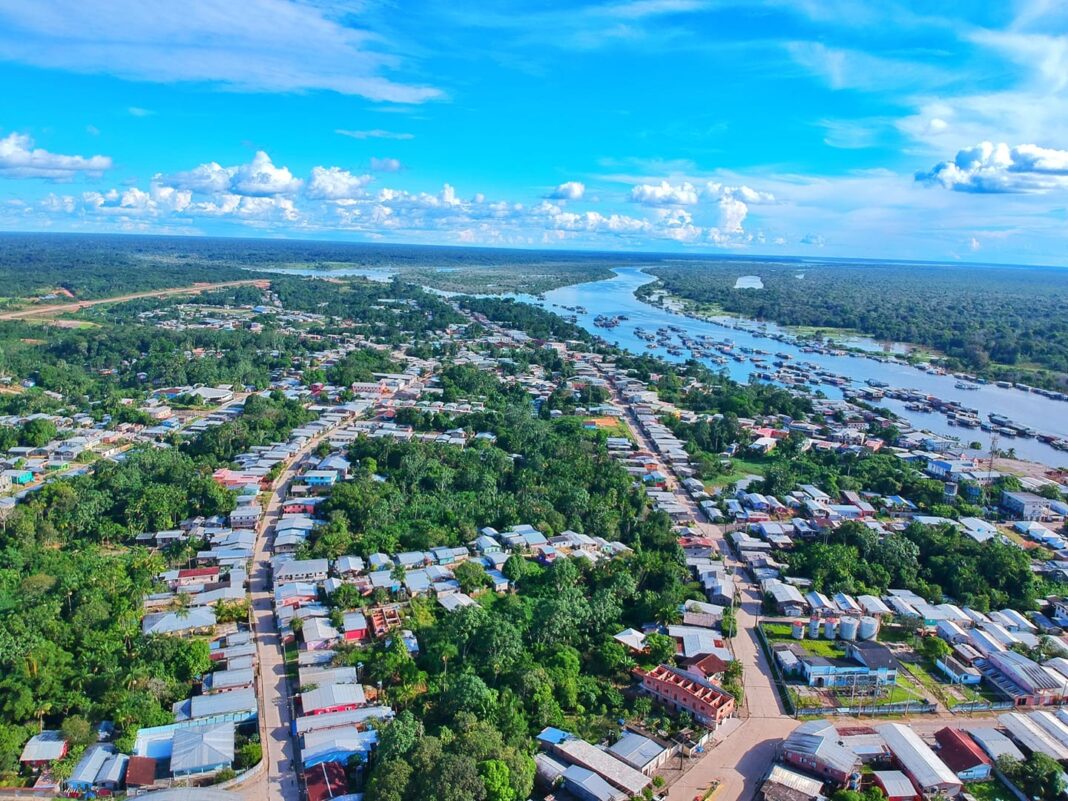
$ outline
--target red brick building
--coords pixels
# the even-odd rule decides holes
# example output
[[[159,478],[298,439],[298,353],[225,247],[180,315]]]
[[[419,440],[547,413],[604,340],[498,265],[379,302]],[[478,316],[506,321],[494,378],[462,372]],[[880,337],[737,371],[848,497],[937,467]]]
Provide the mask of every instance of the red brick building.
[[[690,713],[699,724],[714,730],[724,720],[732,716],[735,710],[735,699],[726,691],[700,676],[666,665],[660,665],[649,671],[635,670],[642,683],[642,689],[661,703],[678,711]]]

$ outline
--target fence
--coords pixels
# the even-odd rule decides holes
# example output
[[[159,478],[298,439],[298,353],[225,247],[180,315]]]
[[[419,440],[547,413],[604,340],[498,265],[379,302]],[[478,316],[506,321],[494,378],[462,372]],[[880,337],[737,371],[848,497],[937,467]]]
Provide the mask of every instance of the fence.
[[[998,702],[984,701],[976,701],[959,704],[949,708],[949,710],[952,714],[964,714],[976,712],[989,712],[1010,710],[1015,708],[1015,704],[1011,701],[1002,701]]]

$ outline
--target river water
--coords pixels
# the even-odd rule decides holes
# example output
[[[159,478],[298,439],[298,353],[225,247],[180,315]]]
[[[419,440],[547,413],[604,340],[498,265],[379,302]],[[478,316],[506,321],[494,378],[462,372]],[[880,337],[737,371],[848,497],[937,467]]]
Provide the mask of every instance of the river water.
[[[869,378],[882,381],[896,388],[914,389],[976,409],[984,421],[988,413],[1000,414],[1040,432],[1068,439],[1068,403],[1017,390],[984,385],[973,391],[956,389],[954,377],[933,375],[904,364],[887,363],[857,355],[834,355],[802,352],[799,347],[758,335],[756,322],[723,317],[720,321],[697,320],[641,301],[633,295],[637,288],[655,279],[638,267],[616,267],[614,278],[559,288],[541,296],[515,295],[516,299],[536,305],[564,316],[575,315],[580,326],[611,343],[636,353],[648,353],[647,343],[633,333],[636,326],[651,332],[673,325],[681,327],[692,338],[702,335],[733,342],[736,346],[790,354],[796,361],[807,361],[831,372],[848,378],[861,387]],[[890,409],[916,427],[960,439],[963,447],[976,440],[989,449],[990,433],[951,426],[941,414],[907,411],[902,402],[887,397],[875,404]],[[999,449],[1013,448],[1019,457],[1054,466],[1068,465],[1068,455],[1034,439],[1000,437]],[[358,276],[388,281],[393,271],[353,267],[326,271],[295,269],[277,270],[286,274],[316,276]],[[839,343],[867,351],[906,352],[907,346],[894,343],[880,343],[865,337],[840,337]],[[766,370],[747,361],[719,365],[701,358],[713,370],[727,370],[731,377],[745,383],[752,373]],[[626,315],[628,319],[611,329],[596,327],[593,320],[599,315]],[[685,348],[682,356],[672,356],[662,347],[651,352],[668,361],[683,362],[690,358]],[[832,384],[818,386],[828,397],[841,398],[841,390]],[[771,324],[758,327],[771,334],[783,330]],[[584,307],[585,313],[568,311],[565,307]],[[739,291],[761,291],[755,288]]]
[[[983,420],[989,412],[999,414],[1044,433],[1068,438],[1068,403],[1017,390],[982,384],[978,390],[960,390],[954,386],[958,379],[930,374],[904,364],[886,363],[855,355],[837,356],[803,352],[797,346],[764,337],[724,324],[693,319],[643,302],[634,296],[635,289],[655,279],[638,267],[618,267],[614,278],[556,289],[539,298],[524,296],[518,298],[564,315],[576,314],[578,324],[608,341],[639,354],[648,352],[645,341],[633,334],[635,326],[650,331],[673,325],[683,328],[690,337],[706,335],[719,340],[730,340],[738,347],[749,347],[790,354],[795,360],[812,362],[831,372],[848,377],[862,386],[867,379],[882,380],[892,387],[913,389],[978,410]],[[907,411],[902,402],[887,398],[876,403],[890,409],[917,427],[960,439],[965,445],[976,440],[989,448],[990,433],[950,426],[944,415]],[[999,449],[1014,448],[1018,456],[1052,466],[1068,464],[1068,455],[1033,439],[1000,437]],[[702,359],[711,369],[726,369],[734,380],[747,381],[751,373],[763,370],[749,362],[730,361],[721,366]],[[593,320],[599,315],[626,315],[628,319],[612,329],[595,327]],[[865,338],[844,338],[838,341],[867,350],[882,350],[880,344]],[[669,361],[682,362],[690,358],[686,350],[682,356],[673,356],[660,347],[652,352]],[[833,385],[819,386],[830,397],[841,397],[841,391]],[[585,307],[585,314],[566,311],[562,306]],[[894,352],[902,352],[902,346],[892,346]],[[779,330],[769,324],[768,332]]]

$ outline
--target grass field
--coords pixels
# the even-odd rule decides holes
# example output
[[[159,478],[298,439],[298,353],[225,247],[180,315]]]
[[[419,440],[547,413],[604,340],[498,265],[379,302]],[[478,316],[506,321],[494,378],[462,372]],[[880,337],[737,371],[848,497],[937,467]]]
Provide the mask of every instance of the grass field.
[[[1003,783],[995,778],[988,781],[973,783],[967,785],[966,790],[970,794],[978,801],[1015,801],[1015,797]]]

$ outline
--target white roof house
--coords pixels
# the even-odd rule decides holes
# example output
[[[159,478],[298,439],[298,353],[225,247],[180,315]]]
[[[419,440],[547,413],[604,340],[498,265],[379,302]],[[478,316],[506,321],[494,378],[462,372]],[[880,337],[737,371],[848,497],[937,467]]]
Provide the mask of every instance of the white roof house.
[[[910,727],[894,723],[888,723],[875,727],[901,765],[904,773],[926,794],[943,793],[950,796],[956,795],[962,789],[962,783],[956,775]]]

